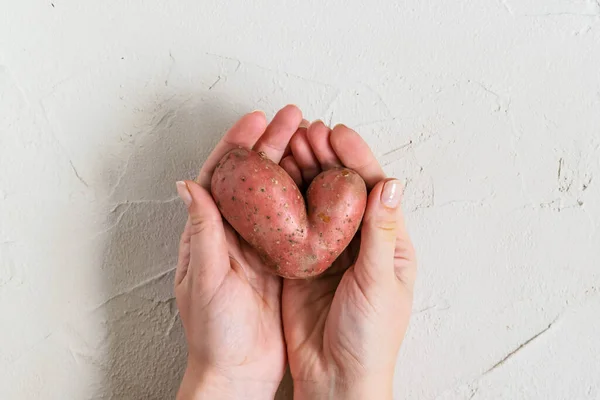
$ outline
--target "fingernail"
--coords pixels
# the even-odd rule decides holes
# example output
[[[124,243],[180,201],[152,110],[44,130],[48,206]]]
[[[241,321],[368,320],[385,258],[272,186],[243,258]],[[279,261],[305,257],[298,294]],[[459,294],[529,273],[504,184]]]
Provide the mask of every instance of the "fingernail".
[[[177,181],[176,184],[177,192],[179,196],[187,207],[189,207],[192,203],[192,198],[191,193],[190,193],[186,183],[182,181]]]
[[[383,205],[389,208],[395,208],[399,206],[401,199],[401,185],[400,181],[393,179],[385,182],[381,195],[381,201]]]
[[[308,120],[304,119],[303,119],[299,125],[300,128],[308,128],[310,126],[310,122]]]
[[[266,116],[266,114],[263,110],[255,109],[257,110],[253,110],[251,113],[251,114],[254,113],[261,113]]]

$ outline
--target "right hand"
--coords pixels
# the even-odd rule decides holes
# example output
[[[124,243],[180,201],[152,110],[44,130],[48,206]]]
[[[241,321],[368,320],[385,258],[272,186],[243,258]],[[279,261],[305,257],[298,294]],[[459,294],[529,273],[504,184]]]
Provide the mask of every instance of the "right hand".
[[[309,184],[319,171],[338,166],[344,166],[353,169],[363,177],[370,192],[361,230],[331,268],[322,275],[312,280],[284,280],[282,299],[282,314],[289,363],[294,385],[294,399],[361,399],[366,398],[391,399],[393,376],[397,355],[408,325],[411,310],[416,269],[416,255],[405,226],[400,206],[401,185],[398,180],[388,180],[368,146],[357,133],[340,124],[331,130],[318,120],[307,129],[299,129],[290,142],[292,154],[282,160],[281,165],[300,186]]]

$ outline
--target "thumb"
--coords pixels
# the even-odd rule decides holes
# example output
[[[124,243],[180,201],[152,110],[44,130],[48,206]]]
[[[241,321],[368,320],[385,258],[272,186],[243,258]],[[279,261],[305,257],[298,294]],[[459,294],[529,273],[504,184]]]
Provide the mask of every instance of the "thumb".
[[[189,264],[183,267],[186,271],[186,275],[193,285],[200,284],[205,291],[213,293],[220,284],[230,267],[228,251],[222,217],[212,197],[208,191],[193,181],[177,182],[177,192],[187,207],[189,216],[182,239],[182,243],[189,242]]]
[[[375,281],[395,279],[394,264],[397,236],[404,230],[400,204],[402,193],[402,186],[399,180],[393,179],[378,182],[370,193],[368,198],[367,205],[361,231],[361,242],[359,254],[355,266],[355,271],[366,275],[370,281]]]

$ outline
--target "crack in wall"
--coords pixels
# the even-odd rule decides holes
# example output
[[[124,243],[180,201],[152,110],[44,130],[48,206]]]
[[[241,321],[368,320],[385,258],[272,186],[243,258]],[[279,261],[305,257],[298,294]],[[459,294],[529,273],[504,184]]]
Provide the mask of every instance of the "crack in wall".
[[[176,269],[176,267],[172,267],[155,275],[140,282],[133,286],[118,293],[113,295],[98,305],[92,308],[88,313],[88,314],[97,310],[105,306],[114,300],[118,298],[131,293],[136,290],[144,287],[164,277]],[[159,300],[154,302],[161,303],[165,303],[173,299],[171,298],[165,301]]]
[[[531,17],[551,17],[570,16],[577,17],[594,18],[600,16],[600,0],[591,0],[588,5],[594,4],[594,11],[590,10],[587,12],[583,9],[571,11],[563,11],[559,10],[548,12],[535,12],[538,11],[534,9],[524,10],[525,11],[534,11],[529,13],[523,13],[515,12],[509,0],[499,0],[500,5],[512,16]],[[529,8],[525,5],[524,7]]]
[[[408,141],[410,142],[404,144],[389,151],[381,155],[384,157],[389,156],[396,152],[403,150],[410,147],[413,143],[413,140]]]
[[[446,311],[450,309],[452,307],[448,304],[444,305],[446,306],[441,306],[437,304],[427,306],[421,309],[413,311],[411,314],[413,316],[432,310],[442,311]]]
[[[109,214],[115,213],[119,208],[124,207],[124,210],[120,212],[116,219],[117,220],[104,229],[92,235],[92,238],[95,238],[103,234],[107,233],[111,231],[121,224],[122,220],[125,215],[130,209],[132,205],[151,204],[168,204],[180,200],[178,196],[174,196],[165,200],[153,199],[128,200],[114,204],[113,203],[112,208],[109,212]]]
[[[297,75],[283,70],[270,68],[265,66],[250,62],[244,61],[243,64],[250,65],[254,67],[265,71],[274,73],[281,74],[288,78],[294,78],[306,83],[311,83],[316,85],[323,86],[329,88],[336,88],[329,84],[312,79]],[[204,54],[226,60],[234,61],[238,63],[238,64],[234,72],[236,72],[241,68],[242,64],[242,60],[236,58],[214,53],[207,52]]]
[[[72,160],[70,159],[69,158],[69,163],[76,177],[85,187],[89,187],[88,183],[85,180],[79,173],[76,168]]]
[[[506,0],[500,0],[500,3],[505,10],[512,16],[514,17],[515,14],[514,13],[511,6],[510,5]]]
[[[127,206],[143,204],[167,204],[179,200],[179,196],[174,196],[165,200],[157,199],[151,199],[129,200],[123,201],[112,205],[113,207],[109,213],[114,213],[119,207],[123,206]]]
[[[172,54],[171,50],[169,50],[169,57],[171,61],[167,74],[167,76],[164,82],[165,86],[168,86],[170,77],[171,75],[176,62],[175,59]]]
[[[221,75],[218,75],[218,76],[215,82],[212,83],[208,88],[209,91],[213,89],[221,80],[222,79]]]
[[[110,211],[111,214],[115,212],[121,205],[125,206],[125,209],[119,214],[114,223],[110,225],[106,228],[96,233],[92,236],[92,238],[96,238],[99,236],[109,232],[119,226],[124,216],[127,212],[131,206],[131,204],[123,203],[121,203],[116,206]]]
[[[573,16],[580,17],[595,18],[599,16],[600,16],[600,13],[585,13],[563,12],[556,12],[554,13],[532,14],[523,14],[523,16],[528,17],[545,17],[566,16]]]
[[[177,310],[171,319],[171,320],[164,335],[166,337],[168,337],[173,329],[177,320],[179,316],[179,310]]]
[[[516,348],[505,356],[486,371],[481,375],[479,379],[488,374],[492,372],[503,365],[515,356],[535,340],[545,333],[550,329],[551,329],[554,324],[558,319],[558,317],[553,320],[553,321],[549,323],[547,327],[537,333],[521,344]]]
[[[478,393],[479,389],[480,388],[476,387],[472,389],[472,393],[471,393],[469,398],[466,400],[473,400]]]
[[[67,150],[62,143],[58,138],[53,130],[44,105],[43,104],[43,99],[38,101],[41,112],[43,119],[46,125],[46,128],[52,138],[57,145],[59,149],[68,161],[70,166],[78,181],[80,181],[86,188],[90,188],[89,187],[88,183],[78,171],[69,155]]]

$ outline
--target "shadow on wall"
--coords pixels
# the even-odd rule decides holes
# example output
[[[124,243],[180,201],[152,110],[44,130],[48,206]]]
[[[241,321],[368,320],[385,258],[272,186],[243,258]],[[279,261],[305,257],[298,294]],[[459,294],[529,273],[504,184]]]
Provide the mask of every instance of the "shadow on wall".
[[[115,156],[115,163],[103,166],[103,178],[109,186],[110,194],[107,212],[111,229],[103,256],[103,290],[109,299],[104,304],[106,339],[108,359],[101,367],[105,377],[99,396],[106,399],[161,399],[174,398],[185,367],[186,355],[185,340],[173,292],[173,282],[178,242],[186,219],[184,207],[175,195],[175,180],[194,178],[203,162],[223,133],[240,115],[225,98],[194,96],[173,96],[161,102],[153,102],[152,121],[133,135],[124,133],[123,146],[126,150],[123,157]],[[277,399],[291,399],[291,381],[288,376],[280,388]]]

